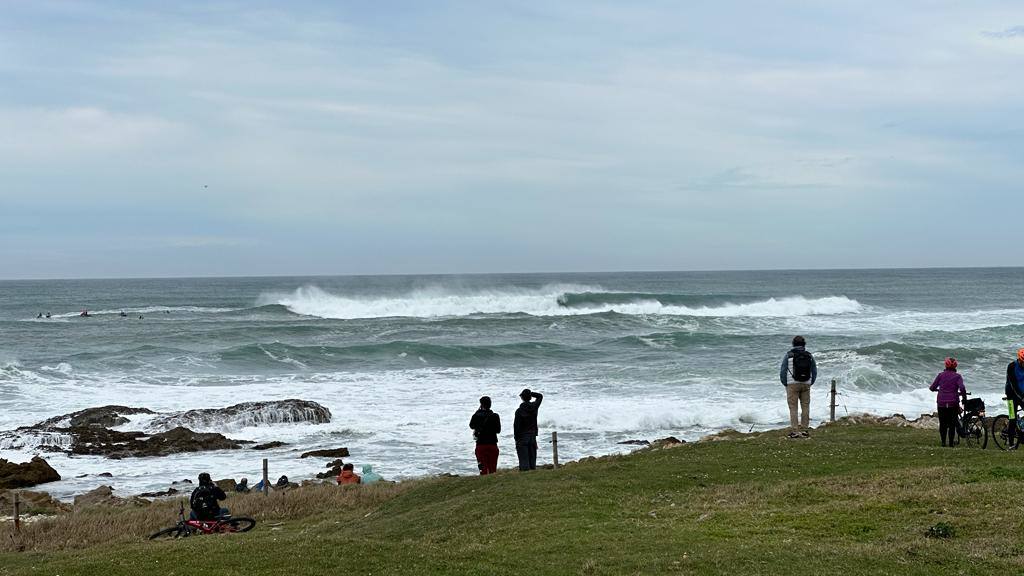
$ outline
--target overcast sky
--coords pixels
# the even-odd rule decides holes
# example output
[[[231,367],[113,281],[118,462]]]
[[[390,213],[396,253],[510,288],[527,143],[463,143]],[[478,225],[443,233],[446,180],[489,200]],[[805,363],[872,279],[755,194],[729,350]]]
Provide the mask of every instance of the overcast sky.
[[[0,278],[319,274],[1024,265],[1024,2],[865,2],[856,1],[720,2],[66,2],[0,0]]]

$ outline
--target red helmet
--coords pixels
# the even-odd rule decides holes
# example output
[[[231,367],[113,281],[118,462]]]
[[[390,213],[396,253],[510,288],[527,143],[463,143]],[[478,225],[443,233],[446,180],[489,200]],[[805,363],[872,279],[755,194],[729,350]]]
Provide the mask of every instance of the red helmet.
[[[954,370],[957,368],[958,364],[957,360],[952,357],[947,357],[945,360],[945,368],[949,370]]]

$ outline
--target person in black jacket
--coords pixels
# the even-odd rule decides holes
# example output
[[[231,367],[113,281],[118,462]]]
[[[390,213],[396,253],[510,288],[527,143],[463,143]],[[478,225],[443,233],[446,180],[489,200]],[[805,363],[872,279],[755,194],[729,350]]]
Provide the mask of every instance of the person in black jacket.
[[[491,411],[491,399],[487,396],[482,396],[480,400],[480,407],[473,415],[468,426],[473,429],[476,442],[475,453],[481,475],[493,474],[496,470],[499,453],[497,442],[497,436],[501,430],[500,416]]]
[[[227,498],[225,492],[213,482],[209,474],[204,472],[198,476],[199,485],[192,493],[190,498],[191,518],[197,520],[214,520],[219,516],[224,516],[228,515],[228,510],[220,507],[219,501]]]
[[[543,399],[543,395],[525,388],[520,395],[522,402],[515,413],[514,426],[514,434],[520,471],[536,470],[538,425],[537,420],[538,410]],[[531,398],[536,401],[531,403]]]
[[[1006,371],[1006,382],[1004,391],[1009,414],[1008,437],[1008,450],[1016,450],[1018,446],[1017,439],[1019,431],[1017,429],[1017,413],[1024,405],[1024,348],[1017,351],[1017,360],[1008,364]]]

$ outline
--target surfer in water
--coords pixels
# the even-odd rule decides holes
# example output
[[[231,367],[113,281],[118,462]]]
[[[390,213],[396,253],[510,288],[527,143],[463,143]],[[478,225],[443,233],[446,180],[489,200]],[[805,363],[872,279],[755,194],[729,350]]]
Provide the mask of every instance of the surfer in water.
[[[88,311],[87,309],[83,309],[79,316],[82,317],[89,317],[91,316]]]

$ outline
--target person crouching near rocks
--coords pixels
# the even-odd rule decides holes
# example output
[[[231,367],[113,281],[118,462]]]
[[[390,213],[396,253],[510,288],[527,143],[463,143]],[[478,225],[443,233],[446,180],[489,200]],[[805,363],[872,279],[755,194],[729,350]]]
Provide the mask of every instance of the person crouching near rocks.
[[[361,484],[361,477],[354,472],[354,465],[350,463],[347,463],[343,465],[341,473],[337,477],[337,481],[338,485],[357,484]]]
[[[945,359],[945,369],[937,375],[929,389],[937,393],[937,409],[939,421],[939,430],[942,447],[952,447],[956,445],[956,437],[958,425],[957,421],[961,408],[960,400],[966,401],[966,392],[962,377],[957,371],[958,361],[954,358],[950,357]]]
[[[497,436],[501,431],[501,424],[499,415],[491,411],[491,400],[488,396],[484,396],[479,399],[480,407],[471,418],[469,426],[474,432],[473,433],[476,442],[475,453],[481,476],[496,473],[499,452],[497,441]]]

